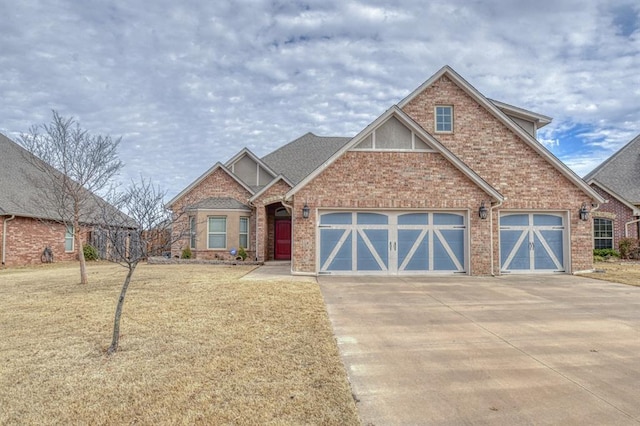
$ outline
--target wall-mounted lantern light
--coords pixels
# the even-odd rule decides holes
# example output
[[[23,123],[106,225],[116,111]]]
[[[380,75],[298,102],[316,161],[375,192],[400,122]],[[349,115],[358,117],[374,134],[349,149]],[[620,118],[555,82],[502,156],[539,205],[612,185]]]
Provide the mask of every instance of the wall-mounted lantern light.
[[[480,206],[478,212],[480,219],[484,220],[487,219],[488,214],[488,210],[485,205],[485,203],[486,202],[482,201]]]
[[[302,215],[305,219],[309,218],[310,210],[310,209],[306,202],[302,209]]]
[[[579,216],[580,220],[585,221],[587,221],[588,220],[589,212],[587,209],[586,203],[583,203],[579,211]]]

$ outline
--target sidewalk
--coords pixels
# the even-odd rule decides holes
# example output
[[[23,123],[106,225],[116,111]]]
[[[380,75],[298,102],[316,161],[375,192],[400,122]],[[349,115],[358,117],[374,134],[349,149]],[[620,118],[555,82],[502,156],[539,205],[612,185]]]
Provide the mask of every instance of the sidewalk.
[[[285,281],[304,282],[317,283],[316,276],[291,275],[291,261],[268,261],[262,266],[260,266],[241,278],[241,280],[272,280]]]

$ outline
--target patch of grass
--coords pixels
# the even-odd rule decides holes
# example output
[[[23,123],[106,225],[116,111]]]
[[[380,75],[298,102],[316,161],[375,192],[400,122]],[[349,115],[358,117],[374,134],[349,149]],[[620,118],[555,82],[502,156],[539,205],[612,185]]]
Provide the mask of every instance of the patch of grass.
[[[640,286],[640,262],[619,262],[598,262],[594,264],[594,268],[598,271],[605,271],[603,272],[589,274],[588,277],[598,279],[614,282],[637,286]]]
[[[0,424],[133,424],[359,424],[356,409],[326,313],[318,286],[310,283],[238,281],[253,267],[200,265],[140,265],[135,274],[124,308],[119,352],[109,358],[104,354],[110,342],[114,309],[126,270],[115,265],[99,263],[89,267],[89,286],[79,286],[78,267],[74,265],[0,270],[0,366]]]

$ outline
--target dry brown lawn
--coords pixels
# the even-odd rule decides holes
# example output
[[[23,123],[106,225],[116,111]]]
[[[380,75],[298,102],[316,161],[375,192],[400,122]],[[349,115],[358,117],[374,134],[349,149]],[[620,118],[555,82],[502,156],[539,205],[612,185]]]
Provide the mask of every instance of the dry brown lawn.
[[[110,342],[114,309],[126,269],[112,264],[89,264],[89,286],[80,286],[77,264],[2,270],[0,276],[0,424],[359,424],[357,413],[318,286],[310,283],[238,281],[251,268],[204,265],[140,265],[134,276],[124,308],[119,352],[110,357],[105,354]]]
[[[590,274],[587,277],[598,279],[615,282],[637,286],[640,286],[640,262],[625,262],[617,261],[615,262],[601,262],[595,263],[594,267],[598,272]]]

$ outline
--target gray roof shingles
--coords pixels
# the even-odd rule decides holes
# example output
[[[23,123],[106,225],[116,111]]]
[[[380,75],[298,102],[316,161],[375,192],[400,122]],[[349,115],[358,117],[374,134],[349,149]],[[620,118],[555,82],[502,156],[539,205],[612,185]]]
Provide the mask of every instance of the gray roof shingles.
[[[632,204],[636,205],[640,205],[640,134],[628,143],[583,178],[587,181],[593,180],[600,183],[616,193]]]
[[[53,208],[47,208],[46,204],[42,199],[42,192],[51,184],[47,174],[34,165],[33,161],[40,161],[25,149],[4,135],[0,133],[0,214],[54,220],[62,220],[59,215]],[[105,205],[105,201],[96,195],[89,198],[90,208],[94,208],[95,215]],[[126,215],[114,209],[114,217],[120,223],[126,222],[128,226],[136,226]],[[83,223],[96,222],[95,218],[88,217],[83,219]]]
[[[276,172],[282,174],[295,185],[301,181],[317,168],[330,158],[336,152],[350,141],[351,137],[325,137],[317,136],[312,133],[307,133],[299,138],[264,156],[261,160]]]

